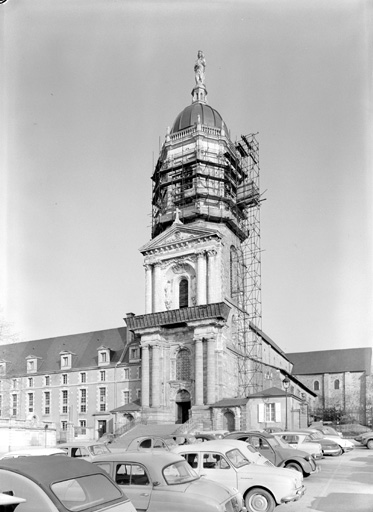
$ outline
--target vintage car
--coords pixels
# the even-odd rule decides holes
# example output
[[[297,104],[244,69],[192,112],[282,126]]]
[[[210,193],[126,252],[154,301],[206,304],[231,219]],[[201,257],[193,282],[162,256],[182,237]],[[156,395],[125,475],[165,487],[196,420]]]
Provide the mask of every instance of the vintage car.
[[[273,432],[272,434],[276,437],[280,438],[291,446],[298,449],[305,451],[313,456],[316,460],[323,458],[323,453],[322,448],[320,443],[315,442],[310,439],[310,436],[305,433],[294,431],[282,431],[280,432]]]
[[[358,436],[354,437],[355,441],[359,442],[366,447],[371,450],[373,449],[373,431],[369,431],[363,433]]]
[[[320,431],[321,433],[325,435],[329,435],[343,437],[343,436],[342,432],[337,431],[336,429],[329,425],[319,424],[321,423],[317,423],[309,425],[309,428],[315,429]]]
[[[317,465],[313,456],[302,450],[294,449],[280,439],[276,438],[273,434],[254,431],[256,432],[232,432],[223,439],[236,439],[244,441],[248,443],[266,458],[272,462],[275,466],[293,469],[302,472],[305,478],[316,472],[320,469]]]
[[[278,468],[263,457],[258,457],[254,450],[245,442],[232,439],[219,440],[177,447],[173,451],[182,455],[197,473],[210,479],[237,489],[241,492],[245,500],[246,509],[250,512],[272,512],[277,505],[299,500],[303,495],[305,490],[302,473],[293,470]]]
[[[64,451],[69,457],[76,458],[83,458],[86,460],[90,461],[93,456],[103,454],[110,453],[110,449],[108,447],[106,443],[102,443],[93,441],[73,441],[69,443],[62,443],[57,446]]]
[[[123,491],[108,477],[107,473],[98,467],[83,460],[75,460],[68,457],[60,457],[57,464],[55,457],[46,456],[24,457],[0,460],[0,492],[11,495],[18,496],[26,501],[17,505],[16,512],[28,512],[32,511],[49,512],[69,512],[73,511],[96,512],[136,512],[135,508]]]
[[[133,450],[163,450],[170,451],[173,447],[178,445],[178,444],[173,436],[144,435],[134,438],[127,440],[125,436],[112,443],[110,446],[110,450],[114,452],[126,450],[132,451]]]
[[[306,431],[316,433],[318,433],[325,439],[333,441],[338,444],[341,448],[343,453],[353,450],[355,446],[353,442],[349,440],[339,436],[340,435],[323,434],[320,430],[316,429],[307,428]]]
[[[51,448],[35,447],[31,446],[28,448],[11,451],[1,455],[0,460],[3,459],[15,458],[29,456],[50,456],[59,455],[66,456],[66,452],[64,450],[57,448]]]
[[[338,456],[343,453],[342,449],[339,444],[329,439],[325,439],[323,435],[319,432],[299,431],[301,433],[306,434],[310,441],[310,442],[314,442],[320,444],[322,448],[323,456]]]
[[[236,490],[200,477],[180,455],[163,450],[156,451],[128,451],[95,457],[92,462],[107,472],[131,500],[138,511],[157,512],[212,512],[240,512],[244,509],[242,495]]]

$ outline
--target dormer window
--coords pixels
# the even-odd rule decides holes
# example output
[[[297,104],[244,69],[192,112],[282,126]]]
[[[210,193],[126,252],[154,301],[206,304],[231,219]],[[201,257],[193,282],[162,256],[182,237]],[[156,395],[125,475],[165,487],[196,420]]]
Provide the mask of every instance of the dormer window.
[[[27,358],[26,356],[26,361],[27,373],[33,373],[37,372],[38,368],[37,369],[38,358],[34,356],[28,356]]]
[[[63,370],[70,369],[72,366],[72,355],[74,355],[70,352],[67,352],[63,351],[64,352],[60,352],[60,362],[61,370]]]
[[[106,347],[102,346],[98,348],[98,365],[101,366],[110,364],[110,349]]]
[[[4,361],[0,361],[0,376],[4,376],[6,373],[6,362]]]
[[[130,361],[132,361],[136,360],[136,361],[140,359],[140,348],[138,347],[131,347],[129,351],[129,355]]]

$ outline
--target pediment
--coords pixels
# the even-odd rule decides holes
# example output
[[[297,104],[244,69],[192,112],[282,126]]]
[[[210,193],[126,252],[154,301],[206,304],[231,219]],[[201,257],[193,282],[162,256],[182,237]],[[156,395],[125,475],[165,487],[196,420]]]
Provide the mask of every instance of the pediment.
[[[162,248],[164,249],[168,247],[170,248],[184,244],[194,243],[198,240],[206,240],[215,238],[219,239],[223,237],[219,231],[206,228],[199,226],[192,226],[175,223],[156,237],[140,248],[140,252],[143,254],[153,250]]]

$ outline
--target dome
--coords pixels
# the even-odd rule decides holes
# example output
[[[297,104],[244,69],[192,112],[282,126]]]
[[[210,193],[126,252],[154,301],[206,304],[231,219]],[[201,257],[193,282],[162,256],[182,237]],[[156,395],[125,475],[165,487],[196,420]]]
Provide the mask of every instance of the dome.
[[[196,124],[199,114],[201,124],[211,127],[221,129],[223,127],[228,137],[228,129],[220,114],[210,106],[205,103],[198,102],[194,102],[188,106],[177,116],[171,130],[171,134],[185,129]]]

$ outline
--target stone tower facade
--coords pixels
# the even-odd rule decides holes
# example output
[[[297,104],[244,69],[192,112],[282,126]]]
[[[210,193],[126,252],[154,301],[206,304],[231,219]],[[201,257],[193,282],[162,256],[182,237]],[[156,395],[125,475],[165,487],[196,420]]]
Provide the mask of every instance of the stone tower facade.
[[[250,235],[246,227],[249,207],[260,197],[240,159],[240,148],[245,151],[243,145],[232,144],[227,127],[220,114],[207,103],[207,92],[204,80],[205,59],[200,51],[195,66],[195,85],[192,91],[192,103],[181,112],[168,130],[153,174],[152,239],[140,249],[144,257],[145,275],[145,314],[126,318],[127,325],[141,339],[142,359],[142,413],[151,421],[183,423],[189,419],[208,427],[212,422],[211,405],[225,397],[236,397],[240,395],[239,375],[243,349],[239,345],[238,311],[244,306],[241,302],[243,281],[240,256],[243,245]]]

